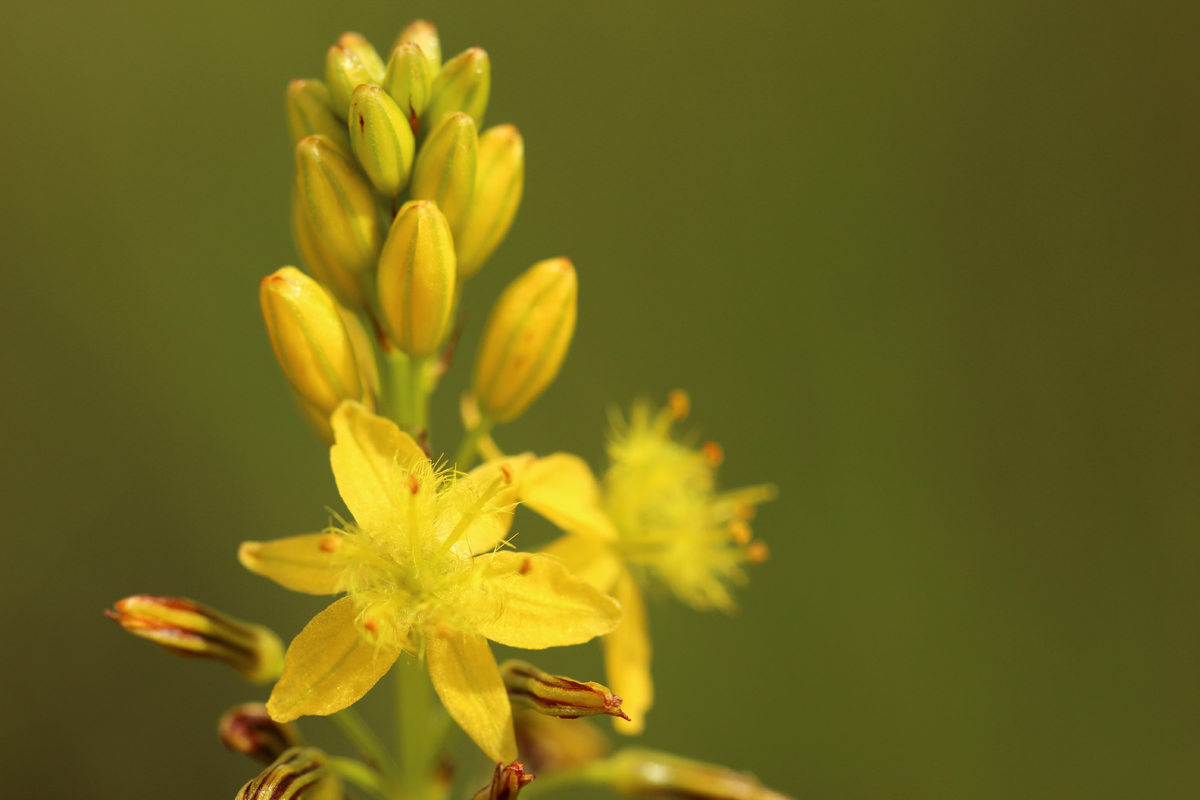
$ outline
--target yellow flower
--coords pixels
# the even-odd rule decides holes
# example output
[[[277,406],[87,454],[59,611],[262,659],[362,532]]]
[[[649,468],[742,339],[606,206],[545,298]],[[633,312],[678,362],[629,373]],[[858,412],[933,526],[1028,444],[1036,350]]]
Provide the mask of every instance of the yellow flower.
[[[646,403],[635,404],[628,422],[616,415],[608,447],[610,465],[601,487],[584,461],[574,455],[559,453],[538,460],[524,472],[518,488],[521,501],[568,533],[544,550],[567,564],[573,572],[603,591],[611,592],[622,607],[621,625],[604,639],[608,683],[624,700],[623,708],[633,723],[616,727],[624,733],[640,733],[653,699],[649,642],[641,584],[654,580],[666,586],[681,600],[694,608],[732,610],[735,605],[729,587],[746,581],[741,565],[766,559],[765,544],[752,540],[748,523],[757,504],[773,498],[775,489],[767,484],[725,493],[715,492],[715,470],[721,459],[721,449],[711,442],[697,448],[672,436],[672,426],[688,414],[687,394],[674,392],[666,409],[656,413]]]
[[[330,418],[335,438],[330,457],[338,488],[356,522],[326,532],[242,546],[239,556],[245,567],[296,591],[317,594],[348,593],[314,618],[288,647],[283,673],[267,703],[271,716],[282,723],[307,714],[328,715],[361,699],[404,650],[425,659],[434,688],[452,717],[493,760],[511,762],[517,754],[507,693],[486,640],[532,649],[581,643],[613,630],[620,618],[619,605],[591,585],[571,575],[561,562],[549,556],[498,550],[507,535],[515,496],[510,477],[521,459],[489,462],[466,475],[436,469],[415,442],[393,423],[348,400]]]

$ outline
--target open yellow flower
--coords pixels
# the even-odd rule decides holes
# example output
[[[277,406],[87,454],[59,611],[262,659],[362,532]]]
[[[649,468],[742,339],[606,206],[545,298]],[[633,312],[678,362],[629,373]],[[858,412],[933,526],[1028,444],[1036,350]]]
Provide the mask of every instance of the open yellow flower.
[[[490,462],[465,475],[435,468],[416,443],[391,421],[375,415],[356,402],[342,402],[330,419],[335,439],[330,456],[338,488],[356,522],[325,532],[242,546],[239,556],[245,567],[296,591],[317,594],[347,593],[307,624],[287,650],[283,673],[267,705],[272,718],[282,722],[308,714],[327,715],[353,704],[371,688],[405,650],[424,659],[436,691],[452,717],[493,760],[509,762],[517,756],[508,696],[487,640],[530,649],[581,643],[613,630],[621,617],[618,604],[588,583],[571,575],[562,563],[549,556],[498,550],[508,533],[515,496],[510,477],[519,459]]]
[[[624,699],[623,707],[632,723],[615,723],[618,731],[631,734],[642,731],[645,713],[653,703],[649,641],[641,584],[654,580],[666,586],[682,601],[698,609],[718,608],[730,612],[735,606],[729,587],[746,581],[741,565],[766,559],[765,544],[752,540],[748,523],[757,504],[773,498],[775,489],[767,484],[724,493],[715,492],[715,470],[721,459],[721,449],[711,442],[697,448],[673,438],[672,425],[687,416],[687,394],[675,391],[667,408],[655,414],[647,404],[635,404],[628,422],[616,415],[608,448],[611,463],[601,486],[583,459],[562,452],[540,459],[523,471],[518,491],[522,502],[567,532],[543,551],[561,559],[573,572],[603,591],[611,592],[623,607],[620,627],[603,638],[608,685]]]

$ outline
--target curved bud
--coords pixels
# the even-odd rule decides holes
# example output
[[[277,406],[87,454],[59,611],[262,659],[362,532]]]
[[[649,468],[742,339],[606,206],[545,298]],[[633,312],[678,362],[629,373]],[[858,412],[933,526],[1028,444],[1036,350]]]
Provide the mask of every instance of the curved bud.
[[[286,107],[289,129],[293,145],[306,136],[315,135],[324,136],[346,152],[350,151],[350,144],[345,126],[333,113],[328,89],[323,82],[316,80],[297,80],[290,81],[286,94]]]
[[[430,134],[418,154],[413,173],[411,191],[413,199],[434,200],[456,234],[461,221],[474,191],[479,143],[474,122],[467,114],[455,113],[446,118]]]
[[[335,115],[342,120],[348,120],[348,112],[354,90],[360,85],[366,83],[378,83],[382,81],[385,69],[381,62],[375,70],[364,61],[360,54],[364,52],[362,48],[349,47],[340,42],[327,50],[325,73],[326,82],[330,95],[330,105]],[[373,57],[378,63],[379,59],[377,54]],[[373,47],[369,53],[374,53]]]
[[[285,267],[263,279],[260,285],[260,303],[274,352],[285,375],[302,400],[326,417],[345,399],[363,400],[365,389],[352,343],[335,303],[317,282],[292,267]]]
[[[521,789],[534,780],[536,776],[526,773],[523,765],[519,762],[514,762],[506,767],[503,763],[497,763],[490,785],[482,789],[474,795],[473,800],[516,800]]]
[[[217,732],[223,744],[230,750],[241,753],[264,764],[270,764],[290,748],[304,745],[303,740],[296,726],[290,723],[279,723],[270,718],[265,705],[261,703],[248,703],[230,708],[220,719]]]
[[[542,714],[568,719],[604,714],[629,719],[621,709],[622,699],[606,687],[596,682],[580,682],[547,673],[528,663],[517,660],[509,660],[500,665],[500,673],[514,709],[523,708]]]
[[[555,378],[564,359],[574,331],[577,309],[577,279],[572,263],[564,257],[537,263],[511,283],[496,302],[486,326],[474,372],[474,393],[483,414],[499,423],[518,417],[545,389]]]
[[[412,358],[424,358],[436,352],[444,337],[452,308],[456,268],[452,237],[445,218],[435,203],[428,201],[410,201],[402,206],[393,223],[380,258],[377,287],[381,310],[393,342]]]
[[[293,192],[292,209],[292,226],[296,247],[308,272],[342,304],[357,308],[366,304],[366,294],[359,274],[347,270],[335,261],[313,231],[298,192]]]
[[[494,127],[483,132],[479,137],[476,179],[472,198],[461,221],[455,239],[460,280],[469,278],[479,270],[504,238],[512,224],[522,196],[524,180],[524,141],[515,127],[507,124]]]
[[[275,680],[283,670],[283,646],[278,637],[266,627],[232,618],[189,599],[149,595],[136,595],[117,601],[113,611],[106,610],[105,614],[130,633],[148,639],[177,654],[219,660],[231,665],[252,682],[263,683]]]
[[[481,126],[487,106],[490,92],[490,59],[483,49],[476,47],[462,52],[444,65],[433,80],[430,99],[423,118],[423,124],[432,131],[445,116],[460,112],[465,113],[473,118],[477,126]]]
[[[355,89],[349,113],[350,142],[354,154],[377,191],[385,197],[394,197],[408,182],[413,160],[414,146],[413,134],[407,118],[391,97],[379,85],[363,84]]]
[[[303,138],[296,146],[295,157],[297,170],[296,190],[314,234],[337,264],[353,273],[374,269],[383,237],[374,191],[347,154],[337,148],[329,140],[319,136]]]
[[[389,94],[406,117],[413,135],[417,133],[418,121],[428,102],[432,83],[428,63],[420,47],[415,42],[404,42],[395,48],[388,63],[382,87]]]
[[[722,767],[651,750],[638,748],[625,748],[609,758],[611,773],[610,785],[620,793],[632,795],[647,795],[676,794],[699,800],[789,800],[786,796],[764,787],[750,773],[737,773]]]
[[[246,784],[236,795],[235,800],[332,800],[341,796],[340,782],[328,767],[326,755],[319,749],[304,747],[293,747],[285,752],[257,777]]]
[[[423,20],[416,20],[406,27],[400,34],[395,43],[394,48],[409,42],[418,45],[427,61],[428,67],[427,71],[431,80],[440,71],[442,55],[439,36],[436,27],[430,22]]]

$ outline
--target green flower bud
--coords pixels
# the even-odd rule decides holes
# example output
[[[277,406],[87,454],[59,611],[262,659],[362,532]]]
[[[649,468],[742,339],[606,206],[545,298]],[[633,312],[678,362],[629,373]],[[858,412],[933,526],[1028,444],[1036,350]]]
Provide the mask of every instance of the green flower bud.
[[[230,709],[219,719],[218,732],[221,741],[230,750],[241,753],[264,764],[270,764],[290,748],[304,745],[303,740],[296,726],[290,723],[279,723],[270,718],[264,703],[247,703]]]
[[[503,763],[497,763],[490,784],[482,789],[474,795],[473,800],[516,800],[521,789],[534,780],[536,776],[526,773],[524,767],[520,762],[514,762],[506,767]]]
[[[474,119],[477,127],[482,125],[490,93],[490,62],[486,51],[476,47],[465,51],[446,63],[433,81],[430,100],[423,117],[423,126],[428,130],[434,130],[445,116],[458,112],[466,113]]]
[[[428,103],[432,81],[428,61],[419,46],[413,42],[404,42],[395,48],[389,61],[382,86],[395,102],[407,118],[411,130],[414,135],[418,132],[418,120]]]
[[[679,795],[698,800],[790,800],[786,796],[762,786],[754,776],[748,773],[737,773],[722,767],[651,750],[638,748],[626,748],[612,756],[605,771],[612,773],[606,782],[620,793],[637,796]]]
[[[500,665],[499,669],[514,710],[519,708],[528,709],[544,715],[569,719],[604,714],[629,719],[621,709],[622,699],[603,685],[593,682],[580,682],[564,677],[551,675],[526,662],[515,660],[509,660]]]
[[[475,186],[471,200],[461,221],[455,239],[460,280],[469,278],[479,270],[506,235],[513,221],[522,196],[524,180],[524,147],[522,138],[514,126],[506,124],[491,128],[480,134]]]
[[[356,34],[344,34],[336,45],[330,48],[326,57],[326,83],[329,89],[331,109],[341,120],[348,120],[348,112],[354,91],[359,85],[367,83],[379,84],[383,79],[385,67],[369,43]],[[346,37],[358,37],[353,40]]]
[[[354,154],[377,191],[385,197],[393,197],[408,183],[414,155],[414,138],[408,120],[392,98],[377,85],[364,83],[355,89],[350,109],[350,142]]]
[[[285,752],[263,772],[244,786],[236,796],[235,800],[333,800],[341,797],[342,792],[339,779],[328,768],[326,755],[319,749],[304,747],[293,747]]]
[[[296,146],[295,157],[297,169],[296,191],[313,232],[335,263],[352,272],[365,272],[374,268],[383,237],[375,193],[349,156],[323,137],[312,136],[302,139]]]
[[[313,231],[298,192],[293,192],[292,205],[292,225],[296,247],[308,272],[341,303],[352,308],[357,308],[366,305],[366,295],[360,275],[345,269],[335,261]]]
[[[503,292],[493,308],[484,332],[474,372],[474,393],[483,414],[496,422],[507,422],[519,416],[545,389],[555,378],[564,359],[572,337],[577,314],[577,279],[572,263],[564,257],[537,263],[511,283]]]
[[[405,28],[398,37],[393,49],[409,42],[417,44],[427,60],[428,67],[427,71],[430,81],[436,76],[440,69],[442,60],[440,41],[436,27],[431,23],[424,20],[416,20]]]
[[[434,200],[457,236],[461,221],[474,191],[479,143],[474,122],[467,114],[457,113],[444,119],[442,123],[432,131],[418,154],[413,172],[411,194],[414,199]]]
[[[402,206],[391,227],[380,258],[377,284],[380,307],[393,342],[412,358],[425,358],[435,353],[444,338],[452,309],[456,270],[452,238],[447,221],[434,202],[427,201],[410,201]]]
[[[315,80],[294,80],[289,83],[286,95],[287,114],[289,129],[293,145],[306,136],[315,135],[322,135],[347,152],[351,149],[345,126],[333,113],[328,89],[323,82]]]

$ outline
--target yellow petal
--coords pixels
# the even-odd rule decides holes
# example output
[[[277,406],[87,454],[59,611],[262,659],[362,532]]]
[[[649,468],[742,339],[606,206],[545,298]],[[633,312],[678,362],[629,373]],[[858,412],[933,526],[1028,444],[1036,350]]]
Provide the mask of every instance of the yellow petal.
[[[449,636],[432,636],[426,639],[426,656],[431,680],[442,702],[452,717],[492,761],[509,763],[518,756],[512,722],[511,706],[495,660],[485,638],[477,634],[456,633]]]
[[[614,726],[617,732],[632,735],[640,733],[644,727],[644,716],[653,704],[653,686],[650,671],[651,650],[643,596],[640,588],[628,570],[622,568],[616,584],[615,595],[622,607],[622,618],[619,627],[603,639],[608,684],[614,693],[622,696],[622,708],[630,718],[629,723],[614,717]]]
[[[543,549],[542,553],[560,559],[572,573],[604,592],[610,592],[617,578],[620,568],[620,561],[613,553],[606,541],[590,536],[575,534],[568,534],[556,540]]]
[[[359,525],[371,530],[395,529],[400,527],[401,514],[407,507],[400,495],[399,474],[425,458],[424,453],[411,437],[390,420],[374,415],[359,403],[343,402],[335,411],[331,419],[336,444],[331,448],[331,462],[339,492]]]
[[[600,506],[600,490],[595,478],[587,464],[576,455],[557,453],[540,459],[527,471],[521,486],[521,499],[523,503],[565,531],[609,538],[617,536],[610,520]]]
[[[489,576],[483,586],[489,598],[495,598],[496,607],[479,622],[479,631],[488,638],[503,644],[529,649],[578,644],[614,630],[621,617],[621,609],[615,601],[585,581],[573,575],[561,561],[542,555],[504,551],[477,557],[477,561]]]
[[[387,645],[367,640],[355,622],[359,611],[351,598],[343,597],[317,615],[292,642],[287,652],[282,676],[275,686],[267,705],[270,715],[278,722],[291,721],[302,715],[327,715],[348,707],[359,699],[386,673],[402,650],[398,644]]]
[[[472,470],[465,478],[458,481],[448,490],[450,503],[475,514],[475,507],[484,494],[491,491],[478,516],[472,516],[466,530],[461,533],[452,548],[461,558],[491,551],[506,538],[511,527],[514,508],[518,500],[517,486],[520,476],[535,459],[530,453],[485,463]],[[439,531],[439,541],[443,540],[453,529]]]
[[[293,591],[317,595],[332,594],[341,591],[338,584],[344,566],[336,560],[336,552],[341,544],[341,536],[335,533],[317,533],[261,542],[244,542],[239,549],[238,556],[240,563],[251,572],[268,578]]]

